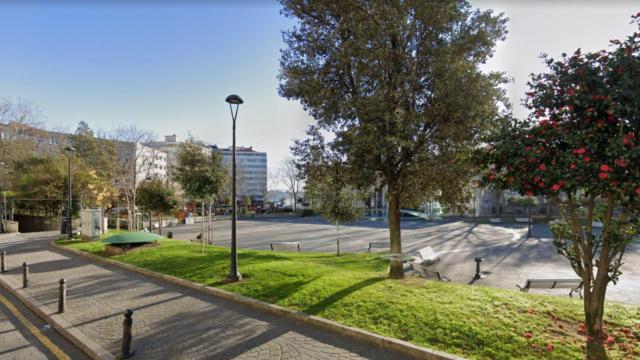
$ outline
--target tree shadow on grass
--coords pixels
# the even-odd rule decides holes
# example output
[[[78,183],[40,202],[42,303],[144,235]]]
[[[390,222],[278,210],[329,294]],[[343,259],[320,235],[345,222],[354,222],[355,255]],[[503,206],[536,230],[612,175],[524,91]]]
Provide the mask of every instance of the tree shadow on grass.
[[[302,280],[281,284],[277,286],[271,287],[263,291],[256,297],[261,300],[273,303],[283,300],[303,289],[307,285],[321,277],[317,276],[309,279]]]
[[[364,288],[385,280],[385,278],[381,277],[376,277],[374,278],[370,278],[357,283],[343,289],[326,298],[315,304],[308,307],[308,308],[303,311],[310,314],[317,314],[325,310],[325,309],[349,295]]]

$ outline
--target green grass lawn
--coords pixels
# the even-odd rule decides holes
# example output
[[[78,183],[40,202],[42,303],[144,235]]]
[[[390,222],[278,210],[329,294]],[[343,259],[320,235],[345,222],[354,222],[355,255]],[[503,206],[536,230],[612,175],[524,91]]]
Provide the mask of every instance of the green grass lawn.
[[[223,284],[229,269],[229,249],[207,245],[205,253],[200,253],[200,245],[171,240],[160,241],[160,246],[114,257],[112,259],[178,277],[220,288],[378,333],[473,359],[531,359],[535,358],[574,359],[582,358],[585,337],[578,332],[583,318],[581,301],[567,298],[537,295],[484,287],[427,281],[412,277],[402,281],[385,279],[387,261],[375,255],[353,254],[337,257],[333,254],[305,253],[277,253],[265,251],[239,251],[239,266],[245,281],[234,284]],[[617,342],[610,347],[610,356],[615,359],[635,359],[640,357],[640,307],[609,303],[606,312],[608,332]],[[103,256],[103,245],[98,242],[84,242],[59,240],[60,244]]]

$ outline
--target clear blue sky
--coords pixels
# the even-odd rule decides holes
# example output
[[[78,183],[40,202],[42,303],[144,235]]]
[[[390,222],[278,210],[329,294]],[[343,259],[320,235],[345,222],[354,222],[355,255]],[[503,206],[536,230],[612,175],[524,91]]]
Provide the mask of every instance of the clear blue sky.
[[[279,5],[272,1],[195,1],[179,2],[138,0],[127,6],[126,1],[0,1],[0,98],[24,98],[40,106],[48,126],[74,129],[79,120],[85,120],[94,128],[110,129],[120,124],[134,124],[154,131],[159,137],[173,133],[185,137],[189,132],[204,140],[226,146],[231,141],[231,123],[225,97],[231,93],[238,93],[246,101],[239,111],[238,142],[268,152],[270,168],[274,168],[287,154],[292,138],[304,136],[304,130],[311,121],[299,104],[281,99],[277,94],[279,50],[282,46],[281,31],[294,23],[279,14]],[[606,48],[609,39],[624,36],[634,31],[634,27],[628,24],[630,15],[640,11],[640,3],[632,1],[504,1],[472,0],[474,5],[506,12],[510,19],[508,40],[499,45],[495,56],[485,68],[504,71],[515,80],[509,87],[509,96],[517,106],[523,96],[529,73],[544,70],[538,55],[544,51],[555,56],[578,47],[588,50]],[[516,114],[526,116],[526,110],[516,106]]]
[[[242,2],[241,6],[228,2],[191,1],[179,6],[164,2],[138,1],[133,6],[117,2],[94,2],[92,6],[76,5],[66,1],[62,6],[36,2],[24,7],[18,2],[0,4],[0,49],[0,98],[19,97],[32,101],[41,108],[48,126],[63,126],[72,131],[80,120],[85,120],[94,128],[110,129],[121,124],[132,124],[152,130],[159,136],[174,133],[184,137],[190,132],[201,139],[226,146],[231,142],[231,122],[228,105],[223,101],[228,94],[238,93],[245,101],[238,114],[238,143],[269,152],[271,167],[287,154],[291,137],[300,137],[310,120],[298,104],[281,99],[277,94],[277,78],[281,31],[293,23],[279,14],[279,4],[269,1]]]

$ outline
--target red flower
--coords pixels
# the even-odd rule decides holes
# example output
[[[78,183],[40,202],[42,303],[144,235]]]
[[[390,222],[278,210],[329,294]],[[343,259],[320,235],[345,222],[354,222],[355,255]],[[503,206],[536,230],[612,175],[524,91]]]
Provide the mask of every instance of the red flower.
[[[609,165],[604,164],[600,166],[600,170],[603,172],[613,171],[613,169],[608,166]]]
[[[527,339],[531,339],[533,336],[534,335],[530,332],[525,332],[524,334],[523,332],[523,337],[525,337]]]
[[[598,128],[603,128],[605,124],[604,120],[598,120],[596,124]]]
[[[575,170],[577,167],[578,166],[574,163],[570,164],[570,169]]]
[[[530,97],[533,97],[535,95],[534,92],[527,92],[526,95]]]
[[[546,345],[546,350],[549,352],[553,352],[554,350],[554,345],[549,343],[549,344]]]
[[[631,133],[629,133],[624,136],[623,141],[624,145],[628,145],[632,144],[634,137],[635,139],[635,134]]]
[[[585,157],[582,159],[586,162],[590,162],[591,160],[591,158],[589,157]]]
[[[606,340],[607,344],[610,345],[611,345],[615,343],[615,339],[611,336],[608,336]]]
[[[541,180],[540,176],[534,176],[533,180],[534,180],[535,183],[539,182]]]
[[[573,88],[569,88],[567,92],[568,97],[569,96],[571,96],[575,95],[575,90]]]
[[[494,181],[496,178],[497,177],[493,174],[490,174],[488,177],[489,181]]]
[[[639,196],[640,196],[640,187],[639,187],[635,189],[636,194]],[[640,330],[640,327],[639,328]]]
[[[537,185],[542,188],[544,188],[545,185],[544,182],[539,182]]]
[[[555,184],[550,188],[555,192],[556,192],[560,190],[561,186],[560,184]]]
[[[528,196],[532,196],[534,195],[533,192],[529,191],[525,191],[525,195]],[[640,188],[639,188],[635,191],[640,195]]]
[[[618,181],[612,180],[614,181],[610,181],[612,182],[610,183],[612,187],[616,187],[619,183]]]
[[[546,169],[546,167],[544,163],[542,165],[541,163],[538,167],[539,170],[541,171],[545,171]]]
[[[617,159],[614,161],[617,166],[624,168],[628,165],[629,161],[623,158],[619,158],[621,159]]]
[[[577,154],[582,155],[586,153],[586,149],[584,148],[581,148],[574,150],[574,153]]]
[[[608,174],[605,172],[600,172],[599,174],[599,178],[602,180],[604,180],[608,178]]]
[[[580,324],[578,328],[578,333],[580,334],[584,334],[586,331],[586,326],[584,324]]]

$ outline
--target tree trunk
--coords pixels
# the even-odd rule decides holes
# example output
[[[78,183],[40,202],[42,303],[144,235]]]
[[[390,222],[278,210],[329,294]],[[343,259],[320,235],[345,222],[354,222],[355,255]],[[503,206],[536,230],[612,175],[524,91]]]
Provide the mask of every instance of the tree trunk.
[[[586,322],[587,336],[586,359],[603,360],[609,359],[608,358],[604,344],[603,314],[604,310],[604,304],[607,285],[607,281],[600,281],[596,280],[592,291],[586,282],[584,288],[584,307]]]
[[[202,212],[201,221],[201,251],[203,254],[205,249],[204,236],[204,211],[205,201],[203,198],[201,205]]]
[[[162,235],[162,225],[163,217],[161,212],[159,215],[159,235]]]
[[[337,255],[339,258],[340,254],[340,225],[338,221],[336,221],[337,239]]]
[[[401,240],[400,217],[400,195],[396,192],[394,192],[389,194],[389,204],[388,215],[390,235],[390,250],[392,254],[402,254]],[[404,279],[404,273],[403,262],[396,260],[392,257],[390,261],[389,274],[389,278],[396,279]]]

